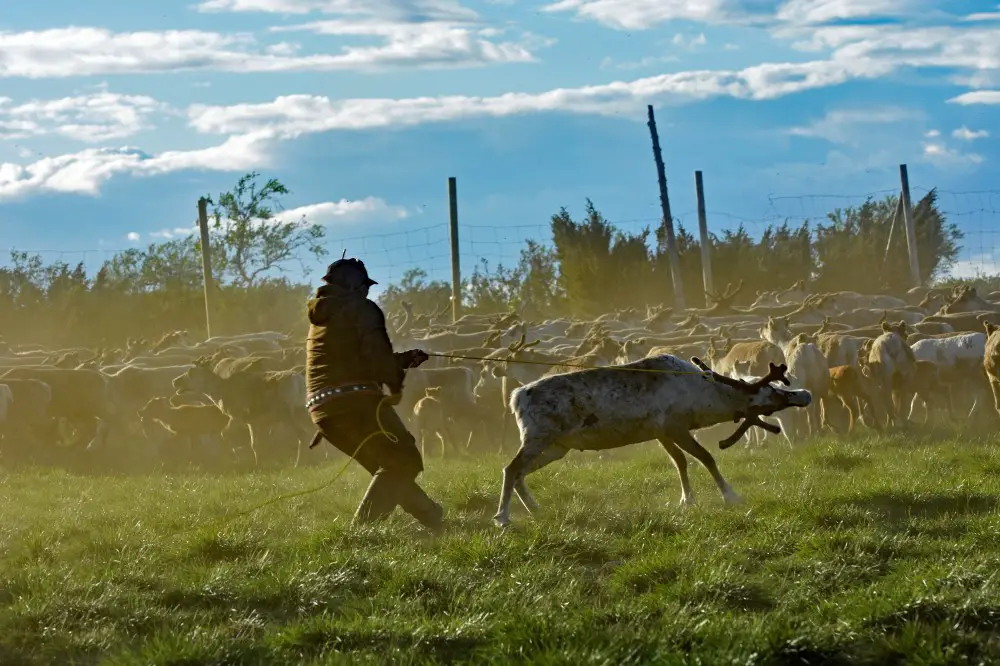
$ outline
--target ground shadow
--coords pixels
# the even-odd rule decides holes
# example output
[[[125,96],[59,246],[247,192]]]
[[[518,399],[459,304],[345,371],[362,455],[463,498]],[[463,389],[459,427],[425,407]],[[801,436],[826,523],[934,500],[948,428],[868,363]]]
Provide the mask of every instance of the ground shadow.
[[[869,493],[845,500],[843,504],[862,510],[876,512],[888,521],[902,521],[912,517],[925,518],[938,518],[947,515],[978,515],[995,511],[1000,505],[1000,499],[994,496],[978,493],[964,493],[952,495],[940,495],[918,494],[905,491],[883,492]]]

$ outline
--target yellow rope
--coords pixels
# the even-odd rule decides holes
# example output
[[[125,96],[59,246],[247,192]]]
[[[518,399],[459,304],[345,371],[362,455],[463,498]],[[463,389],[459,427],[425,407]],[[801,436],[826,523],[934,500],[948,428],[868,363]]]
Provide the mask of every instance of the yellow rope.
[[[433,357],[503,363],[509,363],[586,369],[600,369],[661,374],[679,374],[702,375],[713,381],[715,377],[701,370],[693,371],[668,370],[645,368],[635,368],[618,365],[602,366],[587,364],[575,364],[559,362],[535,361],[519,359],[477,357],[427,352],[428,356]]]

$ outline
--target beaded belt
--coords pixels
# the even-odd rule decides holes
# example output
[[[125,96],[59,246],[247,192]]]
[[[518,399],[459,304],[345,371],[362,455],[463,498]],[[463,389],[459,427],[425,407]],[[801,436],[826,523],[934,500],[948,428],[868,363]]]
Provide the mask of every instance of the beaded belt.
[[[363,392],[382,394],[380,384],[370,383],[347,384],[331,387],[325,387],[313,393],[307,397],[306,408],[310,410],[332,397],[340,395]]]

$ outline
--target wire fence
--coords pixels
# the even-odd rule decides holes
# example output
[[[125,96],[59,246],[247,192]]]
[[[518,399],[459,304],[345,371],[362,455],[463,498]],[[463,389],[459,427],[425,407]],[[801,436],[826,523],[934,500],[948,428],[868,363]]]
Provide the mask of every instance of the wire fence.
[[[347,248],[351,256],[363,258],[370,271],[383,286],[399,280],[409,269],[422,269],[430,280],[451,281],[451,262],[449,223],[441,223],[387,233],[339,236],[335,227],[327,229],[326,247],[332,257]],[[979,274],[993,275],[1000,272],[1000,190],[958,191],[937,190],[939,208],[947,222],[955,224],[963,234],[959,255],[951,273],[954,277],[973,277]],[[742,227],[753,237],[758,237],[769,227],[787,222],[795,226],[804,221],[825,222],[832,211],[863,205],[864,201],[898,194],[898,188],[855,194],[815,194],[767,197],[763,217],[750,218],[729,212],[707,209],[706,214],[710,232],[717,234]],[[459,252],[462,274],[465,278],[484,263],[491,269],[501,265],[514,267],[528,239],[543,243],[552,243],[550,220],[541,214],[537,222],[491,225],[470,223],[459,225]],[[77,250],[13,248],[9,250],[39,255],[46,264],[62,262],[72,265],[82,262],[91,273],[128,247]],[[659,225],[660,217],[609,220],[619,231],[637,234],[647,228],[652,232]],[[683,227],[697,237],[698,217],[696,209],[673,214],[675,227]],[[915,203],[928,193],[928,189],[911,185],[911,200]],[[9,254],[1,260],[7,266],[10,262]]]

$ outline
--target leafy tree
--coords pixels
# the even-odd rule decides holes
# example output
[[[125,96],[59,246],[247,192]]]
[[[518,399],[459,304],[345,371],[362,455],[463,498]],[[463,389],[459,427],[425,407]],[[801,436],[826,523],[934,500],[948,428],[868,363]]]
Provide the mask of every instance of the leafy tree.
[[[258,188],[258,172],[252,172],[242,176],[232,191],[220,193],[217,202],[206,196],[207,203],[213,207],[213,269],[221,276],[226,276],[236,285],[247,287],[255,285],[261,276],[273,271],[284,271],[285,264],[293,260],[298,260],[303,249],[318,260],[328,254],[322,244],[326,232],[321,225],[309,223],[305,218],[295,221],[283,221],[275,218],[275,210],[281,208],[279,198],[290,193],[279,180],[271,178]],[[299,261],[302,271],[308,275],[309,269]]]
[[[428,314],[437,312],[446,306],[450,306],[451,298],[451,288],[449,283],[437,280],[429,281],[425,270],[418,268],[406,270],[398,283],[389,285],[383,290],[378,299],[388,317],[401,311],[403,301],[409,302],[413,307],[414,312],[418,314]]]
[[[895,195],[877,201],[870,198],[861,206],[835,210],[828,215],[828,224],[817,226],[813,248],[817,262],[816,286],[820,289],[865,291],[882,290],[897,292],[904,291],[911,285],[904,221],[901,214],[896,221],[891,244],[888,239],[898,200]],[[926,283],[940,276],[953,265],[959,250],[958,243],[963,235],[956,225],[947,222],[937,206],[937,193],[933,189],[912,208],[922,282]]]
[[[570,311],[581,314],[596,315],[607,311],[609,306],[620,308],[644,305],[649,301],[649,285],[653,283],[653,267],[647,243],[649,232],[648,228],[639,234],[627,234],[618,230],[604,218],[591,201],[587,198],[584,221],[575,222],[564,207],[552,217],[551,224],[556,258],[559,263],[558,286],[565,294]]]

